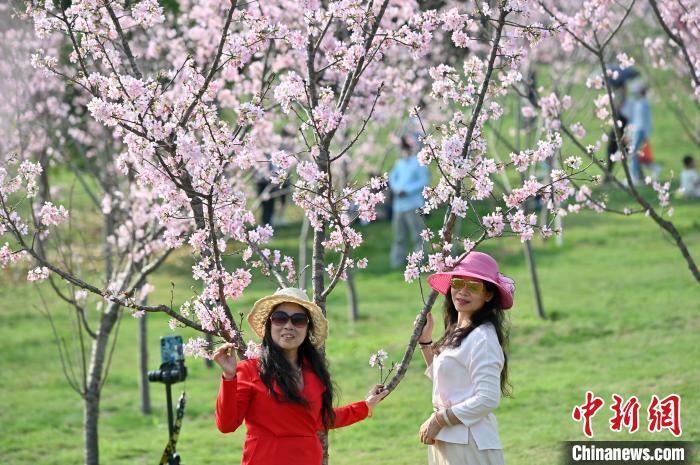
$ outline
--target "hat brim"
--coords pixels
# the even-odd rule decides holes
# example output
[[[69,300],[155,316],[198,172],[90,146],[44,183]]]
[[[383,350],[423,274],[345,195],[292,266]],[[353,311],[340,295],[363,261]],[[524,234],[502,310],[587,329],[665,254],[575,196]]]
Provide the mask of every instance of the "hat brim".
[[[502,285],[489,277],[477,273],[464,271],[451,271],[449,272],[443,272],[430,275],[427,280],[431,288],[444,295],[446,295],[450,288],[450,280],[455,276],[471,277],[492,283],[496,286],[499,292],[501,303],[501,309],[506,310],[512,308],[513,302],[513,295]]]
[[[324,316],[320,307],[312,302],[285,295],[271,295],[262,298],[256,301],[247,317],[247,321],[255,334],[262,339],[265,333],[265,326],[268,318],[274,307],[282,303],[287,302],[295,303],[305,308],[308,312],[311,322],[311,327],[309,333],[309,341],[317,348],[322,346],[327,338],[328,334],[328,322]]]

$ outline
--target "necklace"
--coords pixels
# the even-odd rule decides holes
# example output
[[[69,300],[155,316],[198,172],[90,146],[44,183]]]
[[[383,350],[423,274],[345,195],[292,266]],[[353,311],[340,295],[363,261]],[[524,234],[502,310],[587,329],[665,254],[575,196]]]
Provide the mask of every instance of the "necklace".
[[[302,366],[297,366],[295,367],[294,368],[296,381],[297,387],[298,385],[299,390],[303,390],[304,386],[304,380],[303,375]]]

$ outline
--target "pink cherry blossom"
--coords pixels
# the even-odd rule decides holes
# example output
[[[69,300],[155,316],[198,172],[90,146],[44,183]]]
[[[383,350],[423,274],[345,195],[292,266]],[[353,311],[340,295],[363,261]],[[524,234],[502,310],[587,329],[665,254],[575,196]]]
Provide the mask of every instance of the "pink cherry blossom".
[[[251,340],[246,343],[247,344],[245,352],[245,356],[248,358],[259,358],[261,354],[262,347],[258,344]]]
[[[48,278],[50,272],[47,267],[39,267],[29,270],[27,276],[27,280],[31,282],[44,280]]]
[[[41,224],[48,226],[53,226],[58,225],[67,219],[69,215],[68,211],[61,205],[57,207],[50,202],[45,202],[40,211],[39,214]]]
[[[280,105],[284,113],[288,113],[293,103],[299,100],[301,100],[305,93],[304,88],[304,84],[300,76],[292,71],[283,76],[280,80],[280,84],[275,88],[274,95],[275,99]]]
[[[487,233],[491,237],[498,236],[502,234],[505,226],[503,216],[498,210],[482,217],[482,221]]]
[[[185,356],[190,356],[196,358],[203,358],[210,359],[211,355],[209,352],[209,344],[206,339],[201,337],[191,338],[183,345],[183,352]]]

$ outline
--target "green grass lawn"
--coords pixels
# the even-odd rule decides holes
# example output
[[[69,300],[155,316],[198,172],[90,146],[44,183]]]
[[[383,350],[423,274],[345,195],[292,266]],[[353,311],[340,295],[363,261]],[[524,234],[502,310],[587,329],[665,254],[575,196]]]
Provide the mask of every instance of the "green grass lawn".
[[[589,213],[565,218],[564,246],[534,241],[538,271],[549,321],[538,320],[521,245],[517,239],[494,240],[481,249],[496,256],[506,273],[513,276],[518,284],[516,303],[510,314],[512,324],[510,374],[515,396],[504,399],[496,411],[507,462],[512,465],[549,464],[557,462],[560,441],[583,439],[582,428],[570,418],[573,405],[582,403],[588,388],[607,402],[594,421],[595,439],[672,439],[671,433],[611,433],[607,426],[611,393],[641,398],[641,431],[646,429],[646,409],[651,395],[681,394],[683,440],[700,440],[700,374],[699,359],[700,292],[678,251],[650,220],[642,216],[627,218]],[[82,462],[82,402],[64,381],[48,321],[39,311],[42,293],[60,330],[67,336],[70,324],[64,306],[54,298],[48,286],[27,285],[21,273],[9,269],[2,273],[0,325],[1,356],[0,453],[5,464],[71,464]],[[363,229],[368,241],[358,256],[369,255],[371,267],[355,276],[361,300],[361,321],[351,324],[346,321],[346,290],[341,284],[328,303],[331,332],[328,348],[332,372],[340,390],[340,403],[359,400],[380,374],[366,365],[369,354],[382,346],[394,360],[400,358],[421,300],[419,284],[405,284],[400,272],[390,272],[387,265],[390,230],[386,222]],[[122,321],[111,371],[103,393],[100,431],[102,463],[111,464],[155,464],[166,442],[167,430],[163,386],[152,385],[153,415],[143,417],[139,412],[135,319],[125,313]],[[416,357],[400,387],[378,407],[372,419],[331,434],[331,460],[333,464],[425,464],[426,450],[417,440],[418,427],[431,411],[429,380],[423,376],[423,361]],[[188,402],[179,444],[184,464],[239,463],[244,431],[222,436],[214,427],[213,412],[220,374],[205,368],[200,360],[189,360],[189,380],[175,388],[187,390]],[[158,275],[152,302],[169,301],[169,280],[176,281],[175,302],[187,297],[187,259],[170,261]],[[700,206],[676,201],[675,219],[697,261],[700,257]],[[232,304],[235,311],[246,311],[255,299],[275,289],[271,282],[257,278],[244,298]],[[158,335],[169,334],[165,318],[149,317],[151,366],[158,366]],[[280,245],[294,248],[293,227],[281,231]],[[430,222],[441,221],[434,214]]]

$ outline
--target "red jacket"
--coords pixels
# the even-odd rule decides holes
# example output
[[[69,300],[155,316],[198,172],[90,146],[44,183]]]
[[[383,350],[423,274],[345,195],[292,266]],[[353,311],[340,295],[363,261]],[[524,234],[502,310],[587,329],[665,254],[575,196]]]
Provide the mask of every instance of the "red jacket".
[[[261,380],[258,370],[258,359],[249,359],[238,363],[235,378],[228,380],[222,378],[216,404],[215,418],[218,429],[223,433],[234,432],[245,419],[247,432],[243,450],[242,465],[319,465],[322,460],[322,448],[316,433],[323,429],[321,417],[322,395],[324,387],[311,368],[303,365],[304,388],[302,394],[308,403],[307,407],[297,404],[275,400]],[[336,416],[334,428],[345,427],[368,417],[368,406],[362,401],[334,409]],[[275,390],[282,396],[281,392],[275,385]]]

